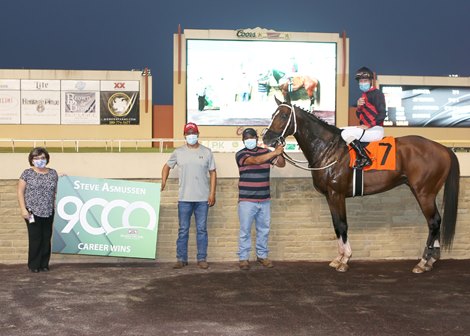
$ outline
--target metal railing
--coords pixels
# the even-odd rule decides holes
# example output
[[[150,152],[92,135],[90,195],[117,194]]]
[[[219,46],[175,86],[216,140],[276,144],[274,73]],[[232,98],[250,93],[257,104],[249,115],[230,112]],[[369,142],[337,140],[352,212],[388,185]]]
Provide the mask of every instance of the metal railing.
[[[160,152],[163,152],[165,143],[177,143],[184,142],[184,140],[178,139],[153,138],[151,139],[6,139],[2,139],[0,139],[0,143],[9,143],[11,147],[12,152],[15,152],[15,149],[19,147],[29,147],[29,146],[36,147],[40,146],[45,147],[52,147],[56,143],[63,153],[65,148],[74,148],[75,152],[79,152],[81,147],[86,147],[86,144],[94,144],[90,147],[104,147],[106,151],[114,151],[116,148],[118,152],[121,152],[127,142],[135,145],[135,149],[138,150],[140,142],[150,144],[153,148],[155,143],[159,145],[155,146],[159,148]],[[104,146],[99,146],[100,143]],[[20,145],[24,143],[24,146]]]
[[[51,147],[51,144],[60,144],[60,147],[63,153],[65,148],[74,148],[75,152],[79,152],[80,148],[86,147],[83,144],[94,144],[90,147],[101,148],[97,144],[103,144],[105,150],[113,152],[116,149],[119,153],[125,148],[130,148],[124,144],[132,143],[137,152],[140,143],[146,143],[152,145],[144,148],[157,148],[161,154],[164,151],[166,143],[171,143],[172,147],[167,147],[167,149],[173,148],[185,142],[181,139],[163,138],[139,139],[5,139],[0,139],[0,143],[10,143],[12,151],[13,153],[17,147],[22,147],[18,144],[29,144],[33,147],[41,146],[46,147]],[[470,139],[468,140],[444,140],[436,141],[448,147],[455,149],[459,148],[470,149]],[[215,139],[207,139],[201,138],[200,142],[204,143],[217,142],[241,142],[239,138],[235,139],[231,138]],[[66,146],[68,142],[70,145]]]

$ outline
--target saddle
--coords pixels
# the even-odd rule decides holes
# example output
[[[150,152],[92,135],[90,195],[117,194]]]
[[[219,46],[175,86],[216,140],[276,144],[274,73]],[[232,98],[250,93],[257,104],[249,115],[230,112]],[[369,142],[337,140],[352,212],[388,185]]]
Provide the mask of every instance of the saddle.
[[[384,137],[382,140],[368,143],[365,147],[365,149],[368,153],[372,161],[372,165],[363,168],[364,171],[375,170],[396,170],[396,145],[394,137]],[[349,145],[349,150],[350,160],[349,164],[351,168],[354,168],[356,160],[356,153]]]

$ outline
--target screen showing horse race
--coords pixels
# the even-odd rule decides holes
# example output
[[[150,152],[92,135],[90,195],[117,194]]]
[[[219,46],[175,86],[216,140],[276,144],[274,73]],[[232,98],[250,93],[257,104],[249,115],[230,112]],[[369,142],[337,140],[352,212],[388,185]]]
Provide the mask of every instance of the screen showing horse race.
[[[205,39],[186,39],[186,119],[199,125],[214,126],[222,126],[268,125],[277,106],[274,97],[282,101],[290,101],[308,111],[312,112],[330,124],[335,124],[337,63],[337,43],[327,42],[306,42],[279,40],[227,40]]]
[[[381,89],[385,96],[388,116],[384,123],[387,126],[433,127],[470,127],[470,87],[444,86],[418,85],[381,85]]]

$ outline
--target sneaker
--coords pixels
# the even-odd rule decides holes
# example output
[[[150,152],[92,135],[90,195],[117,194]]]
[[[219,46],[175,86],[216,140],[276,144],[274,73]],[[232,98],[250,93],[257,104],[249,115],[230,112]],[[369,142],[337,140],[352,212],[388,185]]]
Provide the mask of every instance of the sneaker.
[[[207,269],[209,268],[209,264],[204,260],[199,261],[197,262],[197,266],[202,269]]]
[[[183,261],[179,260],[174,264],[173,269],[180,269],[188,265],[188,262]]]
[[[239,263],[239,268],[242,270],[248,270],[250,269],[250,265],[248,260],[240,260]]]
[[[272,262],[272,261],[267,258],[259,258],[258,256],[257,261],[258,263],[267,268],[273,268],[274,266]]]

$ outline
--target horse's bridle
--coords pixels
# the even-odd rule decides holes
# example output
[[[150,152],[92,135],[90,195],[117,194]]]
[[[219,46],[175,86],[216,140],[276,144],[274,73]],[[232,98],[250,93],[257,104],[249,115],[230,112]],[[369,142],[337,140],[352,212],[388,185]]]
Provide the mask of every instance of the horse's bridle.
[[[270,128],[276,116],[280,111],[280,107],[284,106],[290,108],[291,112],[289,116],[289,118],[284,129],[281,133],[276,140],[276,143],[280,143],[281,145],[285,145],[285,140],[284,136],[290,124],[293,116],[294,124],[294,132],[291,134],[294,135],[297,131],[297,124],[295,110],[294,106],[285,104],[283,103],[284,104],[279,104],[279,105],[273,116],[268,128],[267,127],[263,133],[264,133]],[[280,134],[272,131],[271,131],[275,134]]]
[[[296,114],[294,106],[282,103],[283,104],[279,104],[277,110],[275,111],[271,121],[269,125],[263,132],[263,136],[271,126],[276,116],[280,111],[280,107],[284,106],[290,108],[291,112],[290,113],[289,118],[284,129],[280,134],[275,132],[271,130],[271,132],[275,134],[279,134],[278,138],[275,141],[276,145],[278,143],[284,146],[286,143],[284,135],[285,135],[287,130],[290,125],[292,118],[294,122],[294,132],[291,134],[294,135],[297,131],[297,121]],[[328,168],[338,162],[336,160],[326,166],[317,168],[308,167],[304,167],[299,164],[305,164],[309,161],[304,161],[296,160],[292,158],[285,152],[283,152],[282,155],[286,161],[299,168],[310,171],[323,170]]]

